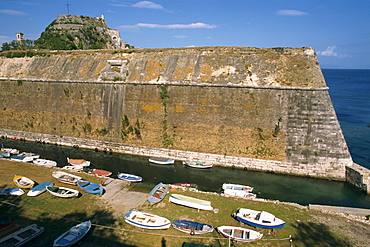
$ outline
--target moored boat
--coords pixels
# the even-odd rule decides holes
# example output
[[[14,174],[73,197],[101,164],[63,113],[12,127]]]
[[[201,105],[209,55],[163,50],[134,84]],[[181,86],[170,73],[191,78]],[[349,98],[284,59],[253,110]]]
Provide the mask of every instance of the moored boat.
[[[42,183],[35,186],[27,193],[27,196],[36,196],[41,194],[45,192],[46,191],[46,187],[48,186],[52,186],[53,184],[53,183],[49,181],[44,181],[46,182],[42,182]]]
[[[36,158],[38,159],[34,159],[32,162],[37,165],[41,166],[50,167],[55,167],[57,166],[57,162],[52,160],[44,159]]]
[[[207,162],[197,161],[183,161],[183,164],[190,167],[203,169],[208,168],[214,167],[213,166],[213,164],[205,163]]]
[[[68,166],[69,165],[62,167],[62,169],[67,170],[73,172],[83,172],[85,167],[81,166],[74,166],[70,165]]]
[[[171,188],[182,189],[196,190],[198,186],[197,184],[193,183],[174,183],[169,185]]]
[[[240,208],[236,210],[236,211],[233,215],[233,217],[239,221],[252,226],[256,227],[272,229],[278,229],[284,227],[285,223],[286,222],[274,216],[274,215],[265,211],[260,211],[249,209],[244,208]]]
[[[18,187],[23,188],[32,188],[34,186],[35,182],[28,178],[24,176],[16,175],[13,177],[13,181]]]
[[[62,171],[54,171],[52,174],[53,177],[59,180],[59,181],[67,184],[76,185],[76,182],[81,179],[82,179],[82,177],[74,175],[74,174],[67,173]]]
[[[171,226],[171,222],[167,219],[163,217],[156,215],[148,213],[138,211],[134,209],[132,209],[125,215],[124,219],[126,222],[137,227],[139,227],[149,229],[167,229]]]
[[[161,182],[155,186],[151,191],[148,196],[148,201],[152,204],[158,203],[158,202],[162,201],[168,192],[169,188],[170,187],[166,184],[164,184]]]
[[[213,208],[210,201],[200,199],[187,196],[179,194],[171,194],[169,198],[169,200],[170,202],[184,206],[190,207],[198,209],[207,210],[213,210]]]
[[[119,178],[126,181],[133,182],[138,182],[142,181],[142,177],[141,176],[125,173],[120,173],[116,176]]]
[[[54,196],[64,198],[69,198],[78,197],[79,193],[79,191],[72,189],[64,187],[54,186],[47,186],[46,189],[48,192]]]
[[[242,242],[255,242],[261,239],[263,235],[263,234],[260,233],[256,231],[240,227],[230,226],[219,226],[221,227],[217,227],[218,232],[225,237],[235,241]]]
[[[245,185],[233,184],[228,183],[224,183],[222,187],[224,191],[223,190],[223,194],[227,196],[240,197],[250,199],[254,199],[258,196],[255,194],[250,192],[254,191],[253,190],[253,187]]]
[[[97,184],[93,183],[89,181],[83,180],[81,179],[76,182],[77,186],[85,192],[92,194],[96,194],[101,195],[105,192],[104,191],[103,187]]]
[[[215,229],[214,228],[213,226],[208,224],[191,221],[185,220],[174,220],[172,224],[173,227],[178,230],[183,232],[188,233],[192,235],[197,234],[202,234],[211,232]]]
[[[75,244],[81,240],[88,232],[91,228],[91,221],[89,220],[76,225],[71,228],[67,231],[65,232],[55,240],[53,246],[56,247],[64,247],[71,246]]]
[[[0,195],[4,195],[19,196],[24,194],[24,191],[22,189],[18,188],[6,188],[1,190],[0,191]]]
[[[103,178],[108,177],[113,173],[110,171],[108,171],[100,169],[90,169],[90,171],[88,173],[92,175],[94,175],[98,177],[102,177]]]
[[[149,162],[156,164],[165,165],[173,165],[175,161],[174,159],[165,158],[157,157],[150,157],[149,160]]]
[[[70,165],[77,166],[87,167],[91,165],[89,164],[92,162],[82,159],[76,159],[68,158],[67,156],[67,161]]]

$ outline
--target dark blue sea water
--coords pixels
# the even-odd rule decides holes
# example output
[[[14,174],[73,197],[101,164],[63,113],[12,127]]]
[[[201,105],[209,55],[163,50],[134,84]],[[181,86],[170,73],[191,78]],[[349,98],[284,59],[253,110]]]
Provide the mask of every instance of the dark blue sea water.
[[[354,70],[332,69],[323,69],[323,72],[335,110],[351,154],[354,162],[370,169],[370,70]]]

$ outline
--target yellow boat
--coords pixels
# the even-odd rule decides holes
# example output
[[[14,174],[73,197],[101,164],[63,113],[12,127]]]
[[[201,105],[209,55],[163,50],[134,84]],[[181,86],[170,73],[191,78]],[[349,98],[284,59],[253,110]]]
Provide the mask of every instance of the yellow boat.
[[[15,175],[13,179],[13,181],[18,187],[23,188],[32,188],[34,186],[35,182],[28,178],[23,176],[17,175]]]

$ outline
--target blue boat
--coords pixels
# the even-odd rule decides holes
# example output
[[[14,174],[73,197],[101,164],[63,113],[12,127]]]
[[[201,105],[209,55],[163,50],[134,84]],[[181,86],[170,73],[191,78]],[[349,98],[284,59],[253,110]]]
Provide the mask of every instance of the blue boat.
[[[126,173],[119,173],[118,175],[118,179],[119,178],[126,181],[133,182],[138,182],[142,181],[142,177],[137,175],[134,175]]]
[[[18,188],[6,188],[1,190],[0,191],[0,195],[6,195],[19,196],[25,193],[24,192],[22,189]]]
[[[105,192],[104,191],[103,187],[97,184],[84,180],[81,179],[76,182],[77,186],[85,192],[92,194],[97,194],[101,195]]]
[[[148,201],[152,204],[158,203],[158,202],[162,201],[168,192],[169,188],[169,185],[165,184],[164,184],[161,182],[154,187],[149,194],[148,199]]]
[[[183,220],[174,220],[174,221],[172,224],[174,228],[180,231],[191,234],[191,235],[198,234],[202,234],[211,232],[215,229],[214,228],[213,226],[208,224],[191,221]]]
[[[44,182],[40,184],[39,184],[31,189],[27,194],[27,196],[36,196],[41,194],[46,191],[46,187],[48,186],[52,186],[53,184],[53,183],[49,181],[46,181]]]
[[[89,220],[90,221],[83,222],[73,227],[64,233],[59,237],[55,240],[53,246],[56,247],[64,247],[71,246],[75,244],[83,238],[91,228],[91,221]]]
[[[239,221],[252,226],[257,227],[271,229],[278,229],[284,227],[285,223],[284,221],[278,218],[277,218],[272,214],[265,211],[258,211],[244,208],[240,208],[236,210],[236,211],[233,215],[234,218]]]

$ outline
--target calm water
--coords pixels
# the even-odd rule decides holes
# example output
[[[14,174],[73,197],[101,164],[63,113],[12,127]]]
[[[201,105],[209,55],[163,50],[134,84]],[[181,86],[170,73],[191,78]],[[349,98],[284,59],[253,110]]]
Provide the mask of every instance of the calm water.
[[[216,167],[205,170],[196,169],[183,166],[180,162],[176,162],[174,166],[164,166],[149,164],[148,157],[135,156],[118,154],[108,154],[101,151],[97,152],[88,150],[29,142],[7,140],[3,138],[0,142],[7,146],[17,148],[23,151],[37,152],[43,157],[57,161],[60,166],[66,165],[66,158],[84,158],[93,162],[93,167],[109,170],[116,174],[120,172],[126,172],[142,176],[144,181],[136,186],[140,189],[149,191],[158,182],[170,183],[187,182],[199,184],[199,190],[220,192],[222,183],[227,182],[245,184],[253,186],[258,197],[298,203],[302,205],[317,204],[370,208],[370,196],[345,183],[332,181],[267,173],[238,170]],[[358,163],[364,166],[369,165],[369,144],[369,128],[369,115],[370,106],[365,94],[364,85],[369,89],[368,76],[370,71],[336,70],[323,70],[324,74],[330,89],[330,93],[353,158]],[[367,109],[362,109],[365,105]],[[367,154],[363,150],[367,150]]]

